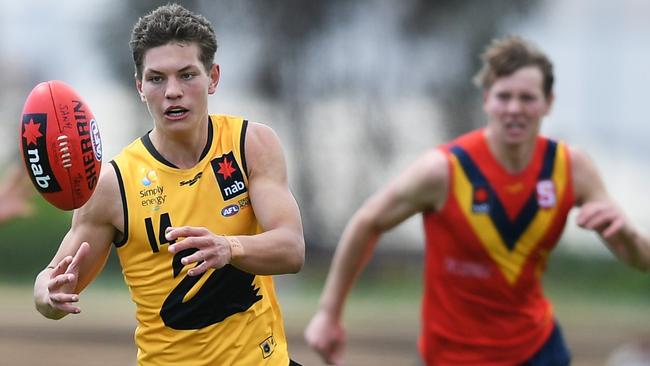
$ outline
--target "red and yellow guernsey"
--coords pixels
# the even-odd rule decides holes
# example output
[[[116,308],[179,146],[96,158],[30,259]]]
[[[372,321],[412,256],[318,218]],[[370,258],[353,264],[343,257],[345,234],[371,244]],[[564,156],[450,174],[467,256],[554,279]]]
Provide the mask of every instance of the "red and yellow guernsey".
[[[482,128],[462,136],[441,148],[449,162],[449,190],[446,202],[439,212],[424,213],[426,244],[425,286],[422,309],[423,324],[419,347],[428,365],[517,365],[531,357],[544,343],[555,326],[551,303],[544,297],[540,279],[546,267],[547,257],[558,241],[570,210],[574,205],[568,149],[566,145],[540,136],[536,140],[532,159],[524,171],[511,175],[500,165],[489,150]]]

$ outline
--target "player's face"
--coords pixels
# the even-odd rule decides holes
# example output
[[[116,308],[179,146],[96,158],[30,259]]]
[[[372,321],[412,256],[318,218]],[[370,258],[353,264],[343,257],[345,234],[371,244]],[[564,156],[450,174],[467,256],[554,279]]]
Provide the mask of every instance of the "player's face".
[[[539,132],[542,118],[550,111],[553,96],[545,97],[543,90],[543,76],[541,70],[534,66],[528,66],[520,69],[510,75],[499,78],[493,84],[484,94],[483,108],[488,116],[488,130],[500,141],[507,144],[519,144],[533,141]]]
[[[203,122],[207,120],[208,108],[208,95],[214,93],[219,79],[219,65],[213,65],[211,69],[206,71],[199,59],[199,48],[195,43],[172,43],[152,48],[146,51],[143,60],[142,80],[136,80],[136,84],[142,100],[147,106],[155,122],[156,128],[170,131],[193,129]]]

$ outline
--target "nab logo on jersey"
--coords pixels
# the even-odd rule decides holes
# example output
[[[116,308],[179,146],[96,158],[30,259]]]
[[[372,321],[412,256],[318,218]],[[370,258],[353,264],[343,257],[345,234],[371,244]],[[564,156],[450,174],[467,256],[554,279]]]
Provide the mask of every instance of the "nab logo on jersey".
[[[232,151],[211,161],[211,165],[216,176],[221,193],[225,202],[248,191],[244,183],[243,174],[236,161]]]
[[[488,213],[490,209],[490,203],[489,205],[490,195],[489,190],[483,186],[473,186],[472,207],[472,212],[477,213]]]

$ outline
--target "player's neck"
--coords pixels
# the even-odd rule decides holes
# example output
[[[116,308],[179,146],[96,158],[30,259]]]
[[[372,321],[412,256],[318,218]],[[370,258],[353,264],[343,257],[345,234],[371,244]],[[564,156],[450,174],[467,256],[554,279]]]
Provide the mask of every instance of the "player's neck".
[[[531,140],[518,143],[507,143],[498,140],[498,137],[487,133],[485,135],[489,149],[493,156],[506,171],[512,174],[516,174],[524,171],[532,159],[534,152],[536,139]]]
[[[179,168],[184,169],[191,168],[197,164],[206,145],[208,136],[207,129],[207,124],[202,124],[201,127],[185,131],[175,131],[171,132],[155,128],[151,131],[149,136],[152,143],[158,152],[167,160]]]

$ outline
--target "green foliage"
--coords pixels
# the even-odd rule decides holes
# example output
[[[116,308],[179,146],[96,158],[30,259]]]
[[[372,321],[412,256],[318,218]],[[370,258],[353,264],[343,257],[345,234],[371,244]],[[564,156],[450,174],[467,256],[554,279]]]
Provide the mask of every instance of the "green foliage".
[[[0,282],[5,283],[24,284],[31,283],[35,277],[50,261],[56,252],[60,243],[70,226],[72,214],[58,209],[48,203],[38,195],[33,200],[35,208],[35,215],[28,218],[15,219],[9,222],[0,224],[0,230],[2,253],[0,257]],[[112,255],[107,265],[107,271],[119,273],[119,265]]]
[[[0,224],[0,231],[2,239],[2,250],[3,254],[0,258],[0,278],[1,282],[32,281],[36,274],[48,264],[58,247],[70,224],[71,214],[53,207],[39,196],[34,199],[35,215],[28,218],[23,218]]]
[[[609,256],[579,255],[562,252],[558,252],[553,255],[549,262],[549,267],[544,279],[545,288],[550,297],[582,297],[593,300],[601,300],[605,299],[609,302],[636,302],[650,304],[650,275],[640,272]]]

